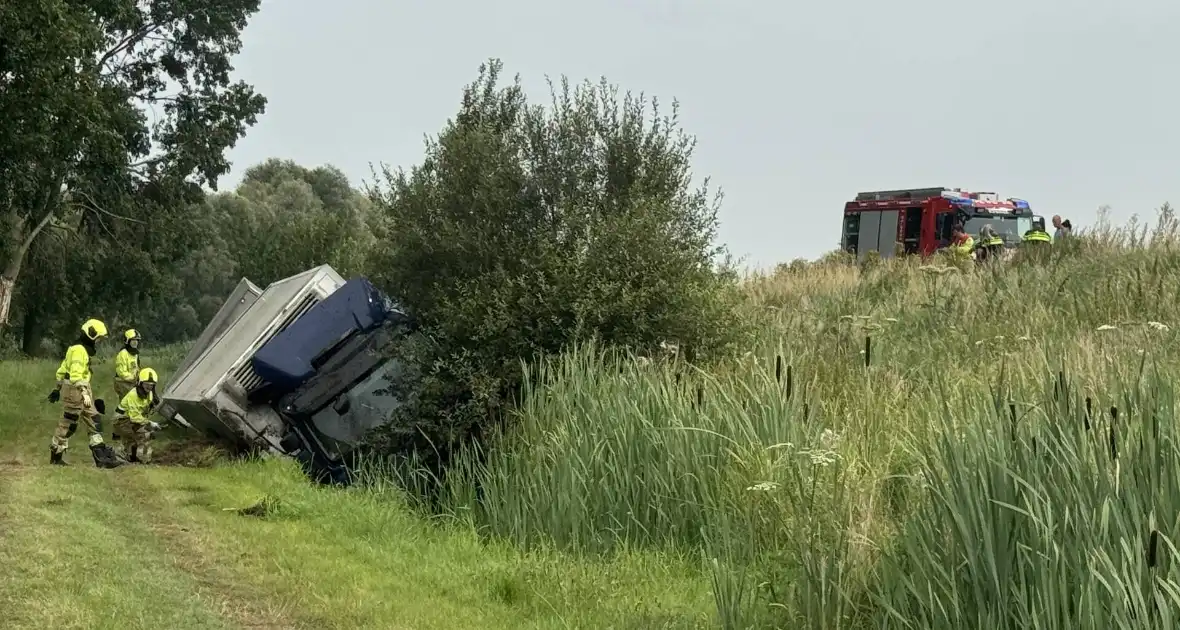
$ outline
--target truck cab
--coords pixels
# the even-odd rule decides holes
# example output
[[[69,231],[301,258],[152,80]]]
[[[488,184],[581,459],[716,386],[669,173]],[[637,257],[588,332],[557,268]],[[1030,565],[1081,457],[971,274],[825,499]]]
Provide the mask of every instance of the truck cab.
[[[393,410],[405,401],[408,393],[401,384],[402,365],[390,356],[389,347],[412,332],[415,323],[392,301],[362,276],[345,281],[332,267],[324,265],[273,283],[263,291],[244,277],[182,361],[162,394],[161,414],[243,451],[263,451],[297,458],[308,475],[319,481],[348,484],[348,457],[369,431],[387,422]]]
[[[915,255],[928,256],[950,244],[954,225],[961,225],[968,234],[977,236],[981,227],[990,224],[1004,240],[1006,248],[1015,248],[1036,217],[1027,201],[1014,198],[1001,199],[997,194],[989,192],[971,193],[958,188],[932,187],[922,188],[863,192],[845,204],[841,248],[855,255],[861,261],[871,251],[876,251],[883,259],[899,255]]]

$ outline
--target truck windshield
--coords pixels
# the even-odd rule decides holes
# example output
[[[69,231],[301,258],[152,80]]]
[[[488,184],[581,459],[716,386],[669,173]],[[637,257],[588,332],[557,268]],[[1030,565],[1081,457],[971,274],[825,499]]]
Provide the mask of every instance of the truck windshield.
[[[1020,242],[1023,234],[1031,227],[1031,219],[1024,217],[974,217],[967,220],[964,224],[964,232],[978,239],[981,227],[989,224],[1007,244],[1016,244]]]

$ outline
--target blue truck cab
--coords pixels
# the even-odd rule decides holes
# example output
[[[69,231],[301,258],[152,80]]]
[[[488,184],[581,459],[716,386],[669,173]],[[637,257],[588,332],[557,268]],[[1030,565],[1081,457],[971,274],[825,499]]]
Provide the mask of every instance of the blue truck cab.
[[[369,431],[388,422],[393,411],[406,399],[402,365],[390,357],[389,347],[414,329],[411,318],[363,276],[344,281],[326,265],[277,282],[260,291],[245,279],[230,297],[177,370],[177,376],[164,392],[162,412],[210,435],[226,438],[243,449],[260,448],[296,458],[309,476],[318,481],[348,484],[348,457]]]

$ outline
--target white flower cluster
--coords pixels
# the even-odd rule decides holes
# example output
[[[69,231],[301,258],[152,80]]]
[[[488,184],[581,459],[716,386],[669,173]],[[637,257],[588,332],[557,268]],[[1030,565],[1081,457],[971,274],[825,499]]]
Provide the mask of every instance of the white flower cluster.
[[[839,433],[830,429],[825,429],[821,434],[817,442],[812,448],[795,450],[794,444],[788,442],[772,445],[766,450],[781,450],[794,451],[795,454],[808,459],[813,466],[827,466],[840,460],[838,449],[843,437]],[[779,488],[778,483],[773,481],[762,481],[746,488],[747,491],[755,491],[766,492]]]

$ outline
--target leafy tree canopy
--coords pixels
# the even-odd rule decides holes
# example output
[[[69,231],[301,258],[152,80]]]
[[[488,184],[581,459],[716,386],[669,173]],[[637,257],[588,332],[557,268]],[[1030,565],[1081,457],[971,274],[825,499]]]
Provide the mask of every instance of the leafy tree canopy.
[[[479,433],[511,404],[522,379],[521,362],[551,355],[594,336],[614,347],[645,351],[667,340],[705,353],[732,343],[740,329],[729,306],[734,278],[718,265],[725,251],[714,244],[719,196],[692,185],[690,163],[694,140],[679,130],[675,103],[670,116],[661,116],[657,102],[620,94],[608,83],[552,86],[549,108],[528,103],[518,78],[513,85],[499,86],[500,62],[482,65],[478,79],[464,90],[458,114],[426,148],[425,162],[408,172],[386,170],[373,198],[389,228],[369,264],[377,280],[418,317],[425,335],[402,350],[421,369],[418,402],[404,407],[380,445],[397,450],[413,447],[421,435],[423,451],[460,442]]]
[[[168,229],[169,211],[187,208],[202,197],[201,184],[216,188],[218,178],[229,169],[225,154],[265,109],[266,100],[245,83],[231,81],[231,58],[240,48],[239,34],[257,8],[260,0],[24,0],[0,3],[0,207],[4,208],[4,259],[0,276],[0,324],[6,323],[13,288],[33,242],[52,226],[78,230],[84,238],[115,241],[131,236],[115,227],[120,223],[136,223],[135,233]]]

